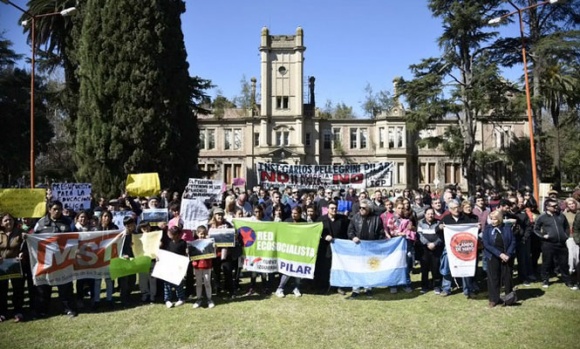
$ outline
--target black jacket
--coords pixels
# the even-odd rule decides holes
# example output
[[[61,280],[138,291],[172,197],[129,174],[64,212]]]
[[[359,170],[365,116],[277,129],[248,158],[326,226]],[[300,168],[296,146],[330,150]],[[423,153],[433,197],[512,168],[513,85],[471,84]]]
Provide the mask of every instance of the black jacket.
[[[567,239],[569,238],[569,232],[570,230],[568,222],[566,218],[563,214],[558,214],[550,215],[546,213],[540,215],[537,219],[535,223],[534,229],[534,233],[544,241],[547,241],[552,243],[565,244]],[[548,235],[548,239],[544,239],[544,235]]]
[[[382,221],[378,215],[370,214],[365,218],[368,220],[368,231],[362,231],[363,223],[363,218],[358,211],[352,218],[349,225],[347,234],[349,239],[354,239],[352,238],[357,237],[361,240],[377,240],[385,238],[385,234]]]

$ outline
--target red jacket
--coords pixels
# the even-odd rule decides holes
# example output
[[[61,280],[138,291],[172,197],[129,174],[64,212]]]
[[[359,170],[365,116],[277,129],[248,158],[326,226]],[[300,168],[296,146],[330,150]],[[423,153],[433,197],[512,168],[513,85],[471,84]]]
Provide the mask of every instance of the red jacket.
[[[212,269],[212,259],[202,259],[200,260],[196,260],[192,262],[193,267],[196,269]]]

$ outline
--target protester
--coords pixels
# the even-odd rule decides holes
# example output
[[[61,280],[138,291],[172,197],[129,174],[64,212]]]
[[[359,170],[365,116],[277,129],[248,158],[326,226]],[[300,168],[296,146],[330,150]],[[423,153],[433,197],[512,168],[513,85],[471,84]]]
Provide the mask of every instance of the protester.
[[[113,219],[111,211],[104,211],[100,217],[100,221],[98,225],[95,230],[100,231],[119,230],[118,226],[113,223]],[[106,296],[107,306],[112,309],[113,306],[113,302],[114,282],[109,278],[105,278],[106,292]],[[100,306],[101,281],[102,280],[98,279],[94,281],[93,300],[93,310],[97,310]]]
[[[72,231],[72,222],[67,218],[62,215],[63,206],[60,201],[55,200],[50,202],[48,206],[48,211],[46,215],[38,221],[35,229],[35,233],[52,234],[64,233]],[[60,300],[63,306],[65,314],[70,317],[76,317],[77,313],[74,294],[73,283],[69,282],[57,286]],[[48,285],[40,285],[36,287],[37,291],[36,297],[37,301],[36,312],[40,317],[44,317],[48,312],[52,290],[52,286]]]
[[[205,290],[208,308],[213,308],[215,305],[212,299],[211,274],[212,270],[212,258],[197,260],[191,262],[194,268],[194,272],[196,284],[196,301],[193,305],[193,308],[199,308],[202,304],[202,294],[204,286]],[[207,228],[202,225],[197,228],[197,239],[206,239],[208,236]]]
[[[83,301],[86,294],[91,295],[90,299],[93,299],[95,279],[78,279],[76,282],[76,286],[77,308],[80,309],[84,307],[84,303]],[[97,230],[91,226],[91,222],[89,212],[84,210],[80,210],[78,214],[76,215],[75,220],[74,230],[81,232],[85,232]]]
[[[145,273],[139,273],[139,287],[141,295],[141,299],[142,303],[154,303],[156,299],[157,293],[157,279],[152,276],[152,272],[155,266],[156,260],[155,258],[151,258],[151,266],[149,272]],[[143,235],[151,233],[151,225],[147,222],[143,222],[138,225],[137,234],[143,234]],[[134,236],[136,238],[138,237]]]
[[[516,245],[516,241],[511,228],[503,222],[503,214],[499,209],[490,214],[490,218],[491,224],[487,226],[483,233],[484,257],[487,261],[487,266],[489,301],[489,307],[492,308],[500,303],[500,295],[501,285],[504,285],[505,295],[505,299],[504,306],[508,302],[509,294],[513,292],[512,275]],[[512,301],[515,298],[511,297]]]
[[[126,259],[135,258],[132,247],[132,243],[133,235],[137,232],[137,227],[135,218],[131,216],[127,216],[123,218],[123,223],[125,228],[122,233],[124,237],[123,243],[121,251],[121,257]],[[132,305],[130,297],[132,289],[135,284],[136,280],[136,275],[129,275],[118,278],[119,287],[120,291],[120,299],[121,305],[127,307]]]
[[[549,281],[550,274],[554,267],[554,260],[559,268],[561,274],[562,280],[568,287],[573,288],[569,278],[568,251],[566,245],[566,241],[569,236],[569,229],[568,222],[565,216],[561,214],[558,208],[558,202],[553,199],[548,199],[545,204],[546,208],[546,212],[538,217],[535,223],[534,232],[542,241],[542,273],[543,287],[548,288],[550,284]]]
[[[3,211],[0,215],[0,263],[8,259],[13,259],[18,260],[22,259],[23,231],[17,227],[14,217]],[[0,280],[0,322],[6,321],[8,313],[8,287],[10,282],[12,288],[11,293],[11,300],[13,308],[13,316],[15,322],[20,322],[24,320],[23,310],[24,296],[24,278],[20,277],[12,277],[9,279]]]
[[[441,284],[440,263],[441,255],[445,246],[444,245],[443,231],[440,228],[439,221],[434,218],[434,209],[428,208],[424,211],[425,217],[418,222],[418,227],[419,239],[423,248],[421,263],[421,293],[425,293],[434,288],[434,293],[437,295],[441,294]],[[429,272],[433,278],[431,284],[429,281]]]
[[[370,200],[365,199],[359,202],[359,212],[355,213],[349,225],[347,232],[348,238],[357,244],[362,240],[377,240],[385,238],[385,232],[383,228],[382,222],[379,217],[372,212],[372,204]],[[356,299],[360,293],[360,286],[356,285],[353,285],[353,290],[349,298],[350,299]],[[371,288],[365,288],[366,297],[371,297],[373,296]]]
[[[160,249],[183,256],[187,256],[187,243],[182,238],[182,229],[178,226],[174,226],[168,229],[168,234],[169,240],[161,245]],[[164,301],[167,308],[178,307],[185,303],[185,298],[184,279],[178,284],[173,284],[167,281],[164,281]],[[173,287],[174,288],[178,300],[174,303],[171,301],[173,297],[172,292]]]

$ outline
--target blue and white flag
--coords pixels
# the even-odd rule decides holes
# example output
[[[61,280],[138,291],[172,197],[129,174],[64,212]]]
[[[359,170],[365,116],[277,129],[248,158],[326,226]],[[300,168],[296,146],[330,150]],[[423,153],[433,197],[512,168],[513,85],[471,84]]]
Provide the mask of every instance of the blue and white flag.
[[[407,241],[402,236],[388,240],[361,241],[357,244],[349,240],[344,240],[336,239],[331,243],[332,253],[332,262],[330,282],[331,286],[344,287],[386,287],[406,284],[406,272],[407,264],[406,260],[407,248]]]

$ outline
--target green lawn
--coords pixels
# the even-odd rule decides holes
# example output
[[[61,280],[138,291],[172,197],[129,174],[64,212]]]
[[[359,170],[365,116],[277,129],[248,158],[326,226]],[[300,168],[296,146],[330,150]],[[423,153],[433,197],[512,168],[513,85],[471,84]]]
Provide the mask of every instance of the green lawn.
[[[580,348],[580,291],[572,291],[559,282],[543,290],[540,283],[535,283],[530,287],[519,287],[518,296],[521,300],[517,306],[488,308],[487,294],[483,292],[474,300],[468,300],[458,291],[445,298],[432,294],[420,295],[417,289],[413,294],[400,293],[392,295],[385,289],[376,290],[373,299],[348,300],[337,294],[323,296],[306,294],[299,299],[290,294],[284,298],[253,296],[226,301],[217,296],[215,309],[192,309],[192,301],[179,308],[167,309],[161,304],[139,306],[129,309],[98,313],[82,313],[74,319],[62,316],[22,323],[7,322],[0,324],[1,331],[0,348],[290,348],[543,348]],[[418,282],[418,275],[413,275],[414,282]]]

